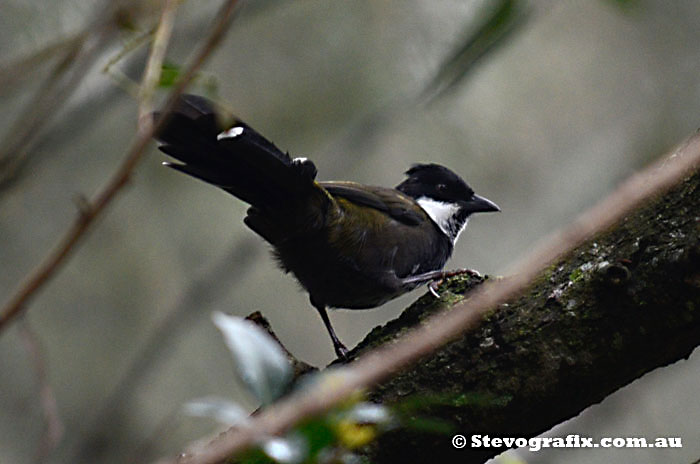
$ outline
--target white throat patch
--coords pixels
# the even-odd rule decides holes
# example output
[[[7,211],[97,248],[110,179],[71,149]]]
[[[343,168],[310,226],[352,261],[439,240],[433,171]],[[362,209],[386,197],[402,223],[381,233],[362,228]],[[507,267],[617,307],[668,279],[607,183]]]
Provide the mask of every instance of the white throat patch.
[[[434,222],[436,223],[441,230],[454,244],[457,240],[462,231],[467,224],[468,220],[465,220],[463,224],[459,224],[456,216],[459,211],[458,204],[439,201],[424,196],[417,199],[417,202]]]

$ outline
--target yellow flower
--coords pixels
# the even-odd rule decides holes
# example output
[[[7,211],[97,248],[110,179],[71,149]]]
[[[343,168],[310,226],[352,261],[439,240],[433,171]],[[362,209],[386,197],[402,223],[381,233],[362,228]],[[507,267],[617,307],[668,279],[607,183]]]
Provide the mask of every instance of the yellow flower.
[[[377,431],[375,426],[370,424],[361,424],[348,420],[340,420],[335,425],[335,427],[338,438],[342,445],[349,449],[357,448],[365,445],[371,442],[377,435]]]

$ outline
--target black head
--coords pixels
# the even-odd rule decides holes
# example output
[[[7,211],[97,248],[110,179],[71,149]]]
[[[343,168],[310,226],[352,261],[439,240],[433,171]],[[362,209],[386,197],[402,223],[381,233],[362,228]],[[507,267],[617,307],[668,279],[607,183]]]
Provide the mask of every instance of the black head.
[[[469,213],[501,211],[496,204],[475,194],[472,188],[459,176],[451,170],[438,164],[414,164],[405,174],[409,177],[396,187],[399,191],[417,200],[422,197],[446,203],[455,203],[466,209]]]
[[[466,224],[468,218],[472,213],[500,211],[499,207],[491,201],[476,194],[462,178],[446,167],[436,164],[415,164],[405,174],[409,177],[395,188],[417,201],[446,235],[455,241]]]
[[[404,173],[409,177],[396,188],[415,199],[422,197],[428,197],[437,200],[448,202],[453,202],[470,198],[474,192],[459,176],[449,169],[443,166],[436,164],[416,164]]]

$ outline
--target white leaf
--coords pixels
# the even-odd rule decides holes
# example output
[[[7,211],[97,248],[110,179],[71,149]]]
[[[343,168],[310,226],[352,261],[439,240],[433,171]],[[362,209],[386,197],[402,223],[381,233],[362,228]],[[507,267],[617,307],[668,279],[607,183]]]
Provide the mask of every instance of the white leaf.
[[[222,333],[225,341],[234,359],[238,376],[251,392],[263,405],[271,403],[282,395],[292,378],[292,370],[286,355],[276,341],[263,330],[253,323],[242,318],[232,316],[216,311],[212,316],[213,321]]]
[[[387,408],[378,404],[367,402],[362,402],[355,405],[348,413],[348,419],[355,423],[364,424],[380,424],[388,422],[391,419],[390,414]]]
[[[295,464],[303,461],[308,453],[308,446],[305,438],[299,435],[285,438],[274,437],[265,441],[262,446],[263,451],[271,458],[279,463],[288,464]]]
[[[183,409],[186,414],[193,416],[211,418],[223,424],[231,426],[237,426],[246,425],[249,420],[249,414],[238,404],[224,398],[214,397],[206,397],[194,400],[185,404]]]

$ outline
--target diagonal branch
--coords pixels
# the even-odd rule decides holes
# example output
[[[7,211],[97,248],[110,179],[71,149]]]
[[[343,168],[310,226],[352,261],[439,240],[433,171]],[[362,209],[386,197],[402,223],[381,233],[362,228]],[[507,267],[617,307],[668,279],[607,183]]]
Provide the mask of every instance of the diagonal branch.
[[[620,220],[644,202],[676,185],[688,172],[700,167],[700,133],[696,133],[668,156],[630,178],[608,197],[581,216],[569,226],[545,240],[531,253],[511,268],[511,277],[495,281],[489,281],[471,294],[469,299],[452,307],[449,312],[439,314],[429,319],[418,328],[388,346],[382,346],[345,368],[336,370],[332,374],[334,382],[320,382],[281,401],[253,418],[249,427],[230,429],[197,453],[185,455],[173,462],[192,464],[217,463],[250,446],[262,437],[282,433],[304,418],[326,411],[356,391],[373,386],[434,351],[465,332],[475,328],[492,308],[518,295],[533,282],[536,277],[557,259],[583,243],[592,236],[605,230]]]
[[[94,199],[83,206],[77,218],[55,248],[37,268],[29,275],[16,292],[5,305],[0,313],[0,332],[25,309],[27,304],[40,288],[45,285],[70,255],[90,227],[128,182],[132,173],[142,158],[153,134],[168,120],[164,117],[146,131],[139,132],[122,163],[105,187],[97,195]],[[164,115],[169,113],[175,105],[176,100],[220,42],[231,23],[238,0],[227,0],[217,16],[217,21],[207,39],[171,92],[163,111]]]

